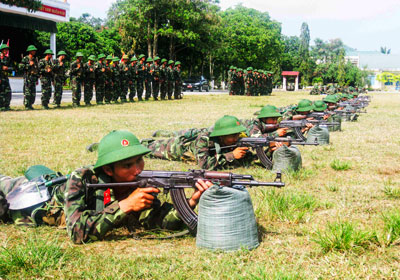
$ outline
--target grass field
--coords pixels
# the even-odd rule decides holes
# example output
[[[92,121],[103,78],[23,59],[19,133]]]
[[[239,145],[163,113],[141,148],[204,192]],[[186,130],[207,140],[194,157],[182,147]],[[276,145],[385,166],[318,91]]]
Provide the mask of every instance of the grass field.
[[[343,124],[343,131],[331,133],[331,145],[322,147],[301,147],[304,168],[300,171],[283,176],[287,186],[279,190],[260,188],[250,190],[259,227],[261,245],[253,251],[242,250],[232,253],[213,252],[196,249],[194,237],[189,237],[173,240],[137,240],[126,238],[123,231],[112,232],[105,241],[84,245],[72,245],[64,230],[48,227],[22,228],[11,225],[0,225],[0,279],[45,278],[65,279],[76,278],[101,279],[400,279],[400,211],[400,125],[400,98],[399,94],[381,93],[374,94],[371,104],[357,122]],[[87,108],[53,110],[17,111],[0,113],[0,174],[20,176],[28,166],[42,164],[66,174],[81,166],[95,163],[96,154],[85,152],[86,145],[98,141],[112,129],[128,129],[141,138],[150,137],[153,131],[161,128],[173,130],[195,127],[208,127],[226,113],[241,118],[249,118],[265,104],[280,106],[297,103],[301,98],[319,99],[304,92],[288,93],[279,92],[270,97],[231,97],[227,95],[187,96],[181,101],[135,103],[131,104],[95,106]],[[146,159],[146,169],[186,170],[195,166],[189,164]],[[271,180],[274,175],[260,167],[235,169],[234,173],[251,174],[261,181]]]

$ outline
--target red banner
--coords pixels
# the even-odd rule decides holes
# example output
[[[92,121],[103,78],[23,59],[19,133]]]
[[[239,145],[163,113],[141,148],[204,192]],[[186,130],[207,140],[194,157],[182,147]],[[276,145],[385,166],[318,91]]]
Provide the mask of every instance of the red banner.
[[[64,17],[66,16],[66,10],[57,8],[56,7],[52,7],[47,5],[42,5],[42,7],[38,10],[42,12],[51,14]]]

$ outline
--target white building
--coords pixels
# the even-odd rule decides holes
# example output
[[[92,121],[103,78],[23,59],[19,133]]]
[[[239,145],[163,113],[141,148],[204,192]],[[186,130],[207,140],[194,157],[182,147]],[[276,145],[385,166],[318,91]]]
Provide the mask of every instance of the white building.
[[[383,72],[388,72],[396,74],[400,74],[400,55],[390,54],[383,54],[379,52],[375,51],[348,51],[345,58],[347,62],[348,60],[354,65],[361,69],[365,69],[373,73],[368,77],[371,83],[371,87],[377,89],[381,88],[386,85],[384,85],[376,79],[377,75]],[[395,85],[390,83],[385,86],[393,86],[400,87],[400,85]]]

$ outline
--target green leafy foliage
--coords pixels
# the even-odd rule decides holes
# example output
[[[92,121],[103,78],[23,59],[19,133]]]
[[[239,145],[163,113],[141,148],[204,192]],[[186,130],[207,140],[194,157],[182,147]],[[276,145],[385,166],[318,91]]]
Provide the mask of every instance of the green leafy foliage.
[[[27,8],[30,11],[36,11],[41,8],[42,4],[40,0],[0,0],[0,4],[1,3],[12,6],[23,7]]]

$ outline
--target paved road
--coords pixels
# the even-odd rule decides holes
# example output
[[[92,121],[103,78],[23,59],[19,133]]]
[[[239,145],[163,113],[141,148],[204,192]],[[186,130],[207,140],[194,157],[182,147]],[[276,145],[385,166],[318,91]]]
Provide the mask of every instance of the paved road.
[[[23,79],[21,78],[14,78],[10,79],[10,84],[12,91],[12,98],[11,105],[22,105],[23,103]],[[212,90],[214,91],[206,92],[200,92],[196,91],[192,92],[184,92],[184,95],[196,95],[219,94],[227,94],[227,91],[217,90]],[[71,90],[68,90],[63,92],[63,101],[66,102],[72,102],[72,94]],[[36,96],[35,104],[41,104],[41,86],[39,81],[39,85],[36,86],[37,95]],[[96,100],[95,99],[94,97],[92,103]],[[83,98],[83,90],[82,92],[82,100]],[[53,94],[54,92],[54,87],[53,89]],[[51,101],[52,103],[52,98]]]

